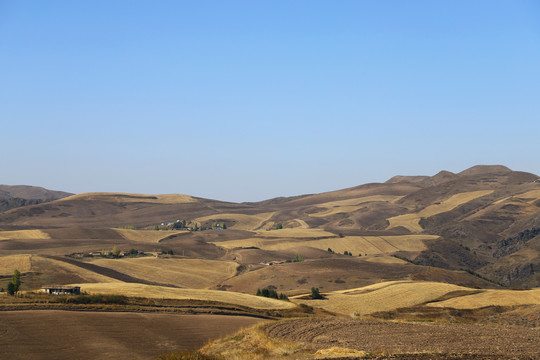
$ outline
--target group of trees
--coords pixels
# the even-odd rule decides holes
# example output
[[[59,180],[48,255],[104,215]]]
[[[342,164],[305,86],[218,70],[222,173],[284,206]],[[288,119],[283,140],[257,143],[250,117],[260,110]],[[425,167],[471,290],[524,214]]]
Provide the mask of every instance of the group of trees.
[[[351,256],[352,256],[352,252],[346,250],[345,252],[344,250],[344,255]],[[331,253],[334,253],[334,251],[330,248],[329,247],[327,251]],[[362,256],[362,255],[360,252],[358,256]]]
[[[7,291],[9,295],[13,295],[17,293],[19,290],[21,283],[20,277],[21,275],[19,271],[15,270],[13,275],[7,287]]]
[[[273,298],[283,300],[287,300],[288,302],[288,298],[285,294],[281,293],[278,296],[278,293],[273,289],[264,288],[261,290],[262,289],[257,289],[256,296],[260,296],[269,298]]]

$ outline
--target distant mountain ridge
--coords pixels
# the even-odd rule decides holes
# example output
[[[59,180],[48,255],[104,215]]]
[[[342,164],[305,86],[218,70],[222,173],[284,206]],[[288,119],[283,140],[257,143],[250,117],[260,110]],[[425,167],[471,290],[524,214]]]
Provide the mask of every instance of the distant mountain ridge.
[[[19,207],[38,204],[44,202],[56,200],[69,196],[74,194],[61,191],[55,191],[46,189],[42,187],[23,185],[0,185],[0,212]]]

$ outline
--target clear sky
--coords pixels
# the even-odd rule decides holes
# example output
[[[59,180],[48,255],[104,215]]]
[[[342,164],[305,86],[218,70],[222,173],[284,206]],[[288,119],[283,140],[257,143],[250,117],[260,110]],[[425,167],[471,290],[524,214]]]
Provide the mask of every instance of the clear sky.
[[[443,169],[456,172],[477,164],[502,164],[514,169],[540,174],[540,1],[356,1],[202,1],[51,1],[0,0],[0,183],[34,185],[73,192],[108,191],[147,193],[180,193],[231,201],[255,201],[274,197],[329,191],[370,182],[382,182],[394,175],[432,175]]]

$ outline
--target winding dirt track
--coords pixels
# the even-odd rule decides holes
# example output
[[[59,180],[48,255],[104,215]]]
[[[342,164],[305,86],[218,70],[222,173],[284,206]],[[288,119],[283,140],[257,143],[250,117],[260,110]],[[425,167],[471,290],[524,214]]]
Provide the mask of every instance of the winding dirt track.
[[[1,312],[0,317],[0,360],[42,360],[55,359],[59,360],[122,359],[153,359],[161,353],[199,348],[210,340],[233,333],[244,327],[252,325],[262,320],[240,316],[198,315],[186,315],[143,313],[82,312],[72,311],[40,310],[36,311],[19,311]]]
[[[351,319],[304,319],[306,320],[283,321],[267,326],[267,332],[271,337],[304,343],[313,350],[341,347],[355,349],[375,353],[399,354],[421,352],[428,353],[461,354],[471,357],[479,358],[540,359],[540,328],[525,328],[519,327],[440,323],[369,322]]]

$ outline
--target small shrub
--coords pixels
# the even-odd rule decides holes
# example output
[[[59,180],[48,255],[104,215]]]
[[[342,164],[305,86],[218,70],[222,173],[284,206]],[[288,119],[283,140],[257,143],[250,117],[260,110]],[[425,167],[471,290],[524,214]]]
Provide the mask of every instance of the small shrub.
[[[341,233],[340,233],[337,235],[341,238],[342,238],[345,236]]]
[[[284,228],[282,227],[284,226],[280,223],[277,223],[279,224],[275,224],[277,225],[275,226],[277,230]]]
[[[296,254],[294,261],[295,262],[303,262],[304,260],[304,259],[303,255],[299,254]]]
[[[323,299],[323,297],[320,293],[318,288],[312,287],[311,290],[311,295],[312,299]]]

